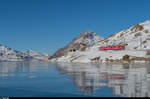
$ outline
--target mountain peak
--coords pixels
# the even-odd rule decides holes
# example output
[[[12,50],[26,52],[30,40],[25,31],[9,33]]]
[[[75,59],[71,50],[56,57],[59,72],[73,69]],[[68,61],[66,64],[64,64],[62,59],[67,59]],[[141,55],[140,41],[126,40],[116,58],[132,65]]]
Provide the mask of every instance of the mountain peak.
[[[77,51],[78,50],[83,51],[88,47],[92,46],[99,41],[103,40],[103,37],[101,37],[97,35],[95,35],[97,34],[93,32],[88,30],[86,30],[82,32],[81,31],[80,35],[73,39],[72,42],[69,43],[69,44],[62,48],[57,51],[56,52],[55,54],[51,56],[51,58],[55,58],[60,57],[65,55],[70,51]]]
[[[90,33],[93,34],[95,32],[88,30],[84,30],[84,31],[80,33],[82,34],[86,34]]]

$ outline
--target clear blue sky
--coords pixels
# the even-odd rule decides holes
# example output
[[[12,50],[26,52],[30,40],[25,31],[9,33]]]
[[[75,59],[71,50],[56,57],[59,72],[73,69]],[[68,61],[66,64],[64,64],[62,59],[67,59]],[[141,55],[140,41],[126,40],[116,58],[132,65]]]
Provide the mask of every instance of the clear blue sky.
[[[80,34],[84,30],[91,30],[104,37],[106,37],[115,32],[119,32],[121,30],[129,27],[137,23],[150,19],[150,0],[0,0],[0,43],[8,46],[16,50],[24,51],[29,49],[40,52],[52,53],[63,46],[70,42],[73,38]]]

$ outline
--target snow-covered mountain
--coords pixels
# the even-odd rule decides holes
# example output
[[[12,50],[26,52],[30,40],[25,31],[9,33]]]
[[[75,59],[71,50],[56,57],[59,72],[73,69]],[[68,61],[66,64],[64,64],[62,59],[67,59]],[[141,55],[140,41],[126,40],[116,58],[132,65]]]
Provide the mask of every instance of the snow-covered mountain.
[[[99,46],[114,45],[125,44],[126,48],[126,50],[149,50],[150,48],[150,20],[148,20],[139,24],[136,24],[128,29],[126,29],[117,33],[111,35],[111,36],[96,44],[95,47],[97,46],[98,48]]]
[[[30,50],[28,51],[23,52],[23,55],[25,59],[30,60],[41,60],[41,61],[46,59],[49,58],[49,54],[44,53],[44,54]]]
[[[81,51],[85,51],[86,49],[87,48],[92,46],[98,42],[99,41],[103,40],[104,38],[97,35],[95,35],[97,34],[91,31],[82,31],[84,32],[80,33],[80,35],[74,39],[73,39],[71,43],[70,43],[66,46],[62,48],[57,51],[56,52],[54,55],[52,55],[50,59],[54,58],[58,58],[62,56],[66,55],[70,52],[75,52],[80,50]]]
[[[38,60],[42,61],[48,59],[49,55],[47,54],[42,54],[37,52],[31,51],[26,51],[24,52],[13,50],[10,48],[6,46],[0,45],[0,61],[17,61],[30,60],[28,61],[32,60],[36,60],[40,61]]]
[[[19,61],[23,59],[22,52],[21,52],[14,50],[13,50],[10,48],[9,47],[0,45],[0,61]]]
[[[51,61],[71,62],[88,62],[97,61],[114,60],[118,60],[122,59],[124,55],[128,55],[133,57],[137,57],[146,58],[150,56],[150,51],[148,55],[148,50],[150,50],[150,20],[147,20],[147,21],[137,24],[134,25],[129,28],[113,34],[109,36],[109,37],[102,40],[95,40],[98,41],[93,44],[92,42],[92,46],[88,46],[88,47],[85,51],[81,51],[79,50],[75,52],[69,52],[65,55],[64,55],[59,58],[52,59]],[[114,50],[108,51],[99,51],[99,47],[110,46],[112,45],[123,45],[125,46],[125,50],[119,51],[112,51]],[[76,40],[75,38],[75,42],[81,41],[80,40]],[[87,41],[89,41],[85,39],[85,43]]]

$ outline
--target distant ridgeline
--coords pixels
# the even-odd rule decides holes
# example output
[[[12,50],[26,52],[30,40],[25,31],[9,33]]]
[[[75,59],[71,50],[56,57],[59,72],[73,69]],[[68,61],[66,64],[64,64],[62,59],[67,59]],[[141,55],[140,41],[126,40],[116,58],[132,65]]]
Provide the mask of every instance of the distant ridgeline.
[[[27,51],[23,52],[15,50],[12,50],[10,47],[4,46],[0,44],[0,61],[43,61],[48,60],[49,55],[47,54],[42,54],[37,52],[31,51]]]

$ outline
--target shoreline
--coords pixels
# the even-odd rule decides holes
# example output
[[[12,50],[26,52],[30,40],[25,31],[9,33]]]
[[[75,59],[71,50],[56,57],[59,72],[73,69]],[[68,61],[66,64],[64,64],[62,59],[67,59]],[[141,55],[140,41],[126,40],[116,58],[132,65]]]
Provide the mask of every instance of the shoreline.
[[[105,62],[124,62],[141,63],[145,63],[150,62],[150,55],[146,53],[148,52],[147,51],[143,51],[131,50],[125,50],[123,51],[87,51],[83,52],[79,51],[74,52],[70,52],[66,55],[58,58],[54,58],[49,60],[51,62],[64,62],[79,63],[77,62],[82,63],[88,63],[92,62],[96,63]]]

